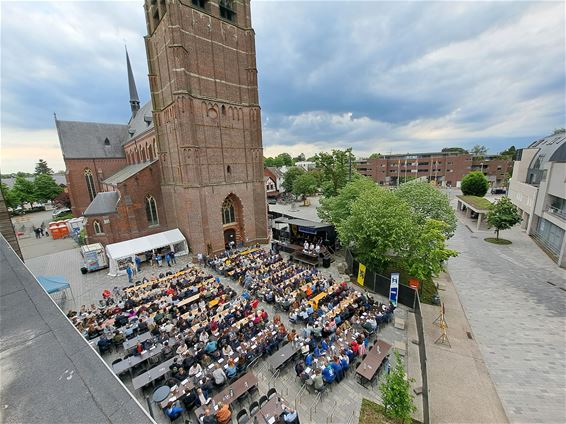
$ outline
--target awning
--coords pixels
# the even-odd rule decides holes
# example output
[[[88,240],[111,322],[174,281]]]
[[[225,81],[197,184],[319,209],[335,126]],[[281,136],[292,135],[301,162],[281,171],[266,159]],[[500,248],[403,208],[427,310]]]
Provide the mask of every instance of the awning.
[[[38,276],[37,279],[41,286],[46,290],[48,294],[51,294],[65,289],[70,288],[70,285],[63,276]]]
[[[309,228],[318,229],[329,228],[333,226],[331,224],[318,222],[307,220],[295,218],[289,218],[281,217],[274,220],[274,222],[279,223],[285,223],[302,227]]]

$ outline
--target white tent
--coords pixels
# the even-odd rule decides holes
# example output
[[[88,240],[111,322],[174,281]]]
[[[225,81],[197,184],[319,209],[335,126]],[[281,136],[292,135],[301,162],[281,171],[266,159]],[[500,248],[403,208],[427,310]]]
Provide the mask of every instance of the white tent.
[[[174,251],[176,256],[180,256],[188,254],[188,248],[186,240],[178,228],[168,231],[112,244],[106,246],[106,250],[109,262],[109,276],[115,276],[121,274],[125,274],[128,263],[134,263],[135,255],[167,247],[169,250]]]

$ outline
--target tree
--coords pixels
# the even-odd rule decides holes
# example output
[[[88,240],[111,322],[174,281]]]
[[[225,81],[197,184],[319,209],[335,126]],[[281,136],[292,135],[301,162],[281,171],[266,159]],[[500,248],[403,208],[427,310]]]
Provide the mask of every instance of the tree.
[[[51,175],[47,174],[39,174],[35,177],[34,182],[35,190],[34,195],[35,199],[41,202],[46,202],[53,199],[62,192],[61,188],[56,182]]]
[[[35,188],[33,182],[21,176],[17,176],[13,187],[11,191],[16,199],[18,205],[22,205],[25,203],[32,203],[35,199]]]
[[[475,145],[470,151],[470,152],[473,156],[477,158],[481,158],[487,155],[487,149],[485,146],[481,145]]]
[[[504,158],[512,159],[514,158],[516,153],[516,149],[515,146],[511,146],[511,147],[505,150],[500,153],[500,156]]]
[[[444,148],[440,151],[443,152],[447,152],[447,153],[451,152],[464,154],[468,154],[468,151],[460,147],[447,147],[449,148]]]
[[[499,239],[499,231],[504,230],[511,228],[522,220],[522,218],[518,211],[517,207],[513,204],[507,196],[503,196],[491,205],[487,215],[487,222],[489,226],[495,228],[496,239]]]
[[[14,208],[18,206],[18,200],[11,189],[6,185],[6,184],[2,183],[0,185],[0,189],[3,197],[5,201],[7,207]]]
[[[349,215],[335,226],[343,244],[350,247],[358,259],[371,269],[380,272],[384,272],[392,262],[403,263],[411,248],[412,239],[418,231],[418,227],[408,204],[387,189],[377,187],[370,191],[363,192],[351,205]]]
[[[309,173],[304,173],[299,175],[294,179],[292,192],[296,197],[302,196],[305,201],[306,197],[312,195],[316,193],[318,187],[316,178],[313,174]]]
[[[337,196],[326,198],[322,198],[320,202],[320,207],[317,209],[318,215],[323,221],[331,223],[336,227],[351,214],[351,208],[353,203],[358,199],[366,195],[370,192],[379,188],[370,178],[359,175],[340,190]]]
[[[566,129],[564,128],[557,128],[553,131],[553,135],[562,134],[560,133],[565,133],[566,131]]]
[[[278,159],[282,165],[280,166],[293,166],[294,164],[292,157],[287,153],[282,153],[278,155],[276,159]]]
[[[287,171],[284,176],[284,180],[282,184],[282,186],[285,190],[287,192],[293,192],[293,188],[294,180],[299,176],[305,173],[305,172],[302,168],[296,167],[292,167],[287,170]]]
[[[462,180],[461,185],[462,194],[467,195],[471,195],[481,197],[485,196],[489,187],[489,183],[487,179],[483,173],[479,171],[468,173]]]
[[[381,157],[381,154],[379,153],[372,153],[369,157],[369,159],[377,159]]]
[[[65,208],[71,208],[71,204],[69,194],[63,191],[53,199],[53,203],[58,207]]]
[[[407,378],[400,355],[397,351],[394,350],[395,364],[385,378],[385,380],[380,387],[381,395],[386,415],[400,420],[405,423],[411,423],[412,419],[411,415],[416,409],[414,402],[414,398],[411,392],[410,384],[412,380]]]
[[[418,279],[423,282],[432,282],[434,277],[436,277],[444,270],[444,262],[453,256],[457,256],[457,252],[446,248],[446,234],[449,230],[447,224],[441,221],[433,219],[427,219],[420,227],[412,241],[410,253],[407,262],[407,269],[410,275]]]
[[[51,175],[53,174],[53,170],[47,165],[47,162],[42,159],[39,159],[39,160],[35,167],[35,175],[46,174]]]
[[[409,204],[416,216],[418,224],[424,224],[427,220],[432,219],[440,221],[446,224],[446,237],[452,237],[456,228],[456,216],[454,210],[450,205],[447,195],[434,188],[432,185],[426,182],[419,182],[415,181],[400,185],[401,186],[395,190],[395,194]]]
[[[296,162],[301,162],[306,160],[305,157],[304,153],[302,153],[297,156],[298,157],[293,158],[293,161]]]
[[[338,191],[347,184],[350,179],[350,175],[356,171],[353,162],[355,159],[351,148],[344,150],[334,150],[330,153],[322,152],[314,156],[317,168],[321,171],[323,180],[322,189],[325,197],[331,197],[337,195]]]

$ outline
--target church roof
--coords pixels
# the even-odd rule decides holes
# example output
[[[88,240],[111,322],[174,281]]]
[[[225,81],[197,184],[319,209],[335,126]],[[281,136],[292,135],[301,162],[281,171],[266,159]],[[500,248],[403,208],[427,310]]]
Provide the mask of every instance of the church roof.
[[[124,151],[122,146],[128,139],[128,125],[73,121],[55,120],[63,156],[66,159],[101,158],[121,158],[125,157]]]
[[[110,177],[104,180],[103,183],[108,184],[115,185],[124,181],[133,176],[142,170],[148,167],[158,161],[156,160],[149,161],[130,165],[123,168],[119,171]]]
[[[82,216],[90,216],[111,214],[117,212],[117,204],[119,200],[119,196],[118,192],[110,191],[112,192],[99,192],[84,212]]]
[[[152,105],[151,100],[141,107],[139,111],[130,119],[128,126],[128,141],[153,128],[153,124]]]

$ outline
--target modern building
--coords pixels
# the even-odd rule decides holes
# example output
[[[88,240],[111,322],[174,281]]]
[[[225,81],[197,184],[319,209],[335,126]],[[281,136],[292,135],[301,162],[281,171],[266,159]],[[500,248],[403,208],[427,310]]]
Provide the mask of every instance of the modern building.
[[[87,232],[89,242],[113,243],[176,228],[180,229],[195,252],[215,252],[223,249],[227,242],[248,243],[265,242],[268,238],[261,124],[255,51],[255,35],[251,23],[250,1],[211,0],[207,1],[146,0],[144,4],[148,34],[145,38],[152,100],[141,107],[129,58],[126,52],[130,98],[131,118],[127,124],[112,124],[55,120],[66,168],[73,214],[88,217]]]
[[[518,150],[509,189],[509,196],[511,200],[520,210],[523,217],[522,226],[527,232],[548,255],[562,267],[566,267],[566,132],[562,131],[534,142],[526,148]]]
[[[418,178],[436,183],[443,186],[459,187],[464,176],[473,171],[482,171],[490,182],[491,187],[505,187],[512,168],[512,161],[495,156],[486,156],[482,158],[475,158],[471,154],[455,152],[434,152],[432,153],[412,153],[381,156],[377,158],[359,159],[355,162],[356,169],[362,174],[372,178],[376,182],[381,185],[396,185],[405,181]]]

